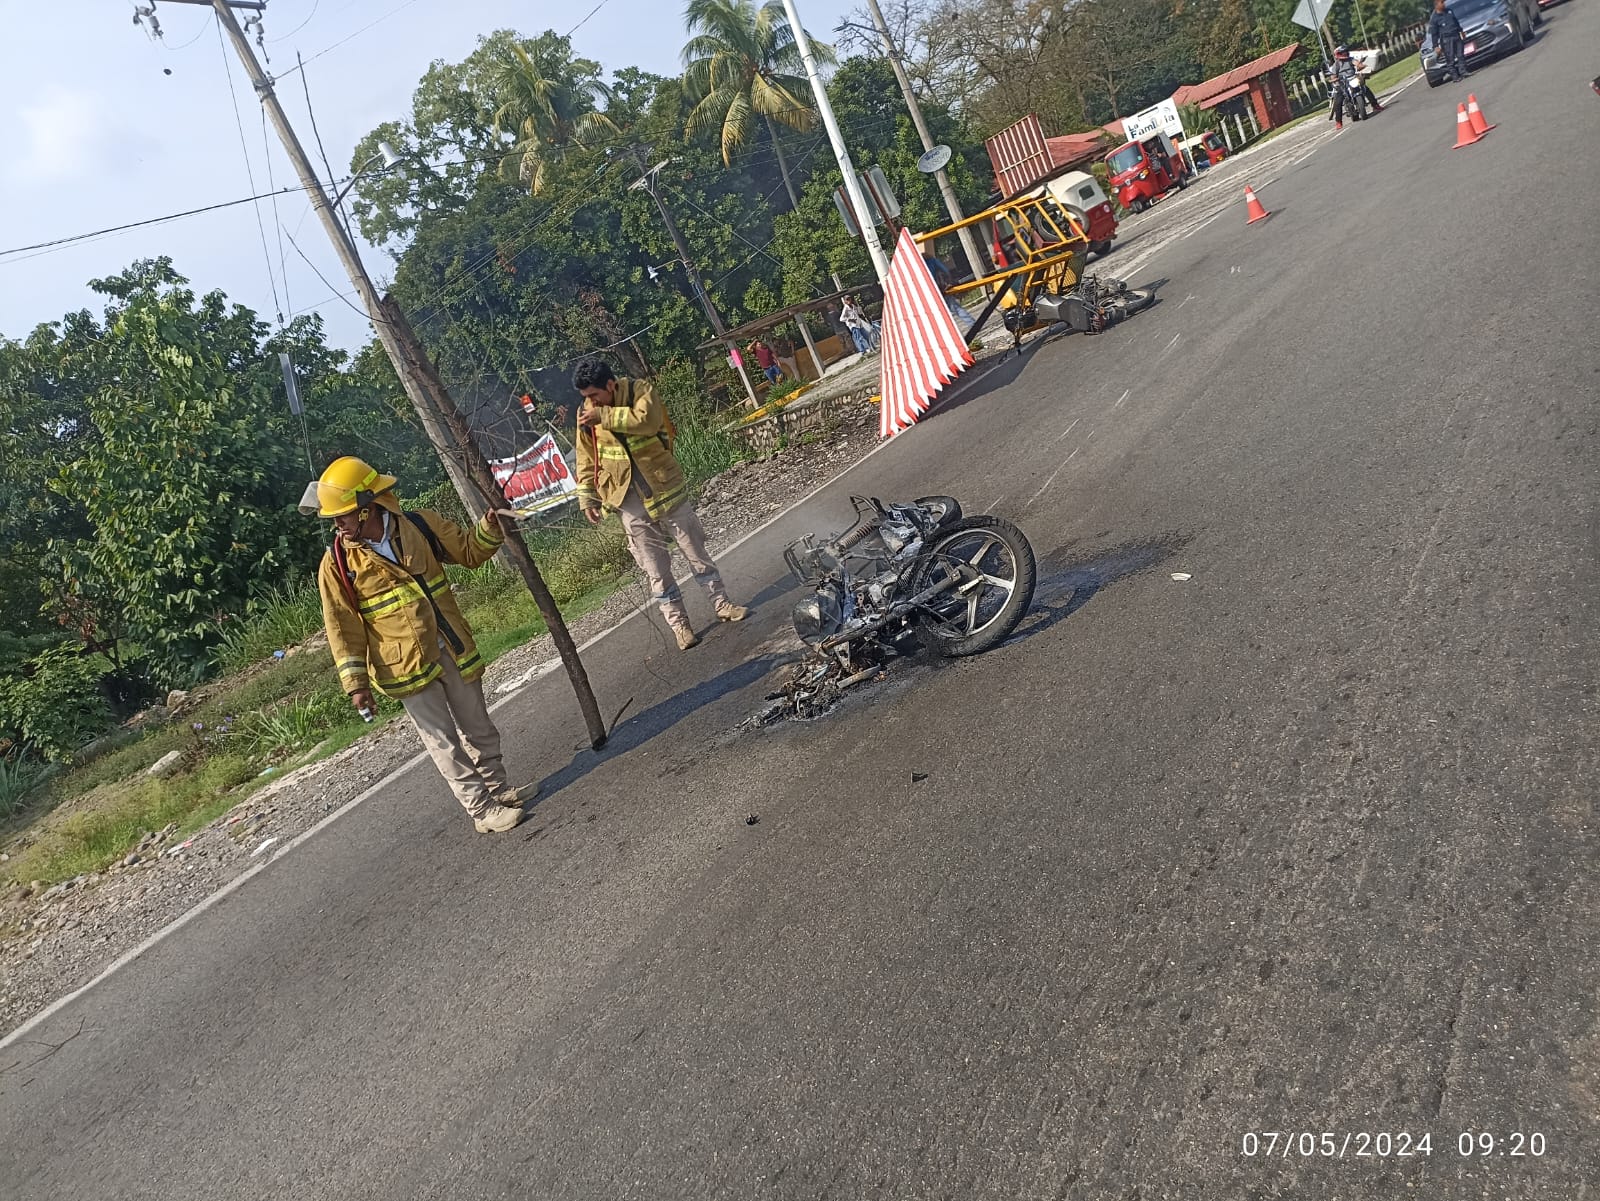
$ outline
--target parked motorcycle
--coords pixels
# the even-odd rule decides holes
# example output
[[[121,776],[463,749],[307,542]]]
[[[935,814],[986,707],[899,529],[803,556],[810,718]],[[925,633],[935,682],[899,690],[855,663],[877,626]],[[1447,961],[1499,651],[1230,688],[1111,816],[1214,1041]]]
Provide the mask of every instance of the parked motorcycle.
[[[888,657],[923,649],[944,657],[970,656],[994,647],[1013,632],[1029,608],[1035,588],[1035,555],[1024,533],[1010,522],[992,515],[965,516],[955,498],[931,495],[909,503],[886,504],[875,498],[851,497],[856,520],[845,530],[819,542],[814,533],[788,546],[783,554],[793,576],[813,590],[792,608],[793,627],[812,652],[794,669],[786,686],[766,699],[778,702],[758,717],[758,725],[785,716],[810,716],[829,707],[843,690],[877,674]]]

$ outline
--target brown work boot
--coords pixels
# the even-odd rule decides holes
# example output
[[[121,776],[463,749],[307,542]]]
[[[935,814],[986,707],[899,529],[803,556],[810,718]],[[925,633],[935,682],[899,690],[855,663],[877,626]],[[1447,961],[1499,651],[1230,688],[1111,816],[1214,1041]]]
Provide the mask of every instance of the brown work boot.
[[[493,804],[486,809],[482,815],[474,818],[475,830],[480,833],[505,832],[514,828],[523,820],[525,815],[520,809],[500,804]]]
[[[699,645],[700,640],[692,628],[688,626],[674,626],[673,630],[679,650],[687,650]]]
[[[540,792],[540,785],[536,782],[517,787],[504,789],[497,793],[491,793],[491,797],[496,804],[511,808],[520,808],[525,802],[536,799]]]
[[[735,604],[725,599],[715,607],[716,616],[723,622],[737,622],[745,620],[748,616],[750,611],[747,607]]]

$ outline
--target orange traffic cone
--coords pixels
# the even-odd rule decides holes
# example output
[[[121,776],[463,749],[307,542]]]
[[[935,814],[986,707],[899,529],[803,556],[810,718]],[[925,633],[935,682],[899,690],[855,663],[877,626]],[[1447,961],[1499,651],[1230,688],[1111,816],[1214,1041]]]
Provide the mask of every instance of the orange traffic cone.
[[[1248,215],[1247,225],[1265,219],[1271,215],[1269,211],[1265,210],[1250,186],[1246,184],[1245,193]]]
[[[1475,144],[1482,136],[1472,128],[1465,106],[1458,103],[1457,126],[1457,139],[1453,148],[1462,148]]]
[[[1470,124],[1474,133],[1480,137],[1496,127],[1487,122],[1474,95],[1469,94],[1467,105],[1467,112]]]

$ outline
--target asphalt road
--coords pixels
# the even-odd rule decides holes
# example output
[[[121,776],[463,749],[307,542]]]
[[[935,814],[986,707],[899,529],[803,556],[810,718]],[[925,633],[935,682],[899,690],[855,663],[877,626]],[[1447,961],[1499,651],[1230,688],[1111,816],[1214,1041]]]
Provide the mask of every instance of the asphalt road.
[[[588,655],[605,708],[636,698],[609,751],[590,755],[563,679],[544,677],[500,712],[515,766],[548,794],[516,835],[476,837],[428,767],[412,772],[1,1053],[0,1191],[17,1198],[841,1198],[1579,1198],[1600,1172],[1594,797],[1597,762],[1597,289],[1595,7],[1557,7],[1539,44],[1472,80],[1496,131],[1471,150],[1452,151],[1456,89],[1409,88],[1387,114],[1295,157],[1270,145],[1269,222],[1246,229],[1242,199],[1164,244],[1140,276],[1167,279],[1161,305],[1105,335],[1037,344],[726,560],[729,578],[760,610],[680,656],[656,624],[631,622]],[[844,521],[851,489],[898,497],[945,491],[1021,522],[1042,558],[1037,611],[1012,643],[968,662],[903,669],[820,722],[740,735],[778,658],[789,600],[777,552],[789,536]],[[1263,1131],[1333,1133],[1332,1157],[1271,1144]],[[1461,1131],[1493,1133],[1498,1154],[1461,1156]]]

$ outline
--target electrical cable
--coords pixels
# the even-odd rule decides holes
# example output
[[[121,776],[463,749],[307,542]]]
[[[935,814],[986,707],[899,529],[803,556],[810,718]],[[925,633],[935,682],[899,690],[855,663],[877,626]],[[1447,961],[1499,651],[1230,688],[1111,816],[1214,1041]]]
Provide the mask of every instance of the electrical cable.
[[[285,41],[299,33],[315,16],[320,4],[320,0],[314,0],[311,11],[298,27],[287,34],[274,38],[267,39],[267,41],[275,43]]]
[[[209,213],[270,198],[274,193],[263,192],[154,217],[43,241],[0,250],[0,261],[16,256],[37,257],[33,252],[52,252],[57,249],[123,232]],[[442,161],[434,166],[461,166],[503,157],[503,151],[492,155],[472,156]],[[849,132],[858,133],[886,124],[886,119],[852,126]],[[281,189],[275,194],[281,196],[309,191],[304,185],[295,184]],[[743,161],[741,165],[747,168],[762,166],[774,159],[763,156]],[[328,186],[336,188],[352,182],[352,175],[330,179]],[[776,195],[776,187],[767,196]],[[11,260],[26,261],[25,257]]]
[[[292,234],[286,234],[291,245],[317,276],[320,281],[330,289],[334,287],[295,241]],[[334,296],[327,299],[338,298],[364,319],[370,322],[374,320],[373,316],[360,307],[350,302],[349,296],[357,293],[358,289],[353,289],[347,293],[339,293],[336,289]]]
[[[277,233],[277,242],[279,254],[279,272],[283,282],[284,308],[292,310],[292,301],[287,274],[283,224],[279,213],[277,196],[273,195],[271,202],[274,222]],[[269,190],[275,191],[276,187],[272,165],[271,147],[268,138],[266,108],[261,106],[261,128],[264,156],[268,178]],[[284,324],[285,318],[281,311],[277,314],[280,327]]]
[[[192,46],[204,36],[211,23],[216,19],[215,12],[207,13],[207,19],[202,25],[201,29],[188,41],[176,46],[169,46],[163,36],[160,40],[161,47],[169,52],[174,53],[184,50]]]
[[[277,79],[282,79],[297,71],[302,71],[305,65],[341,46],[373,28],[383,23],[417,2],[417,0],[403,0],[405,1],[383,15],[312,55],[291,68]]]
[[[297,67],[300,73],[307,113],[318,149],[329,179],[335,177],[323,143],[309,92],[308,77],[303,69],[304,65],[297,51]],[[351,238],[347,222],[340,222],[345,228],[346,237]],[[339,221],[339,213],[336,207],[333,213],[335,220]]]
[[[569,38],[579,29],[581,28],[609,2],[609,0],[600,0],[589,12],[584,18],[566,32],[563,36]]]
[[[253,194],[256,190],[250,158],[233,81],[232,68],[223,39],[221,23],[216,21],[217,34],[231,97],[249,184]],[[266,237],[264,223],[259,204],[254,209],[276,312],[281,325],[283,309],[272,267],[271,256]]]

